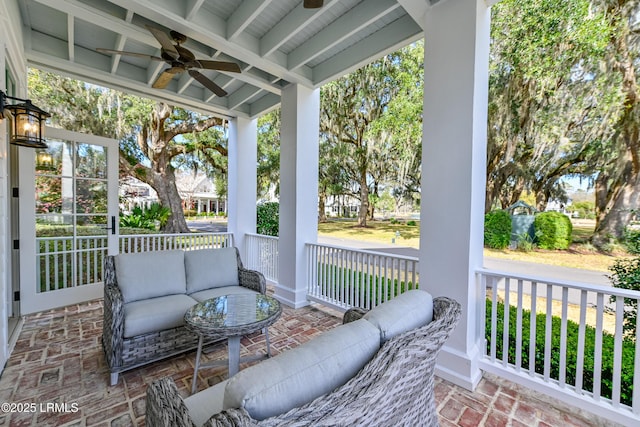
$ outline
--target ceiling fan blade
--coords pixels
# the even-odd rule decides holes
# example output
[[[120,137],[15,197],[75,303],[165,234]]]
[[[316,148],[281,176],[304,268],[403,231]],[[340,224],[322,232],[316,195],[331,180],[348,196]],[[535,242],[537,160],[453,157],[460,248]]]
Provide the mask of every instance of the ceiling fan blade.
[[[209,60],[198,60],[192,62],[195,64],[188,63],[185,65],[190,65],[197,68],[201,68],[205,69],[216,70],[240,73],[241,70],[239,65],[233,62],[229,62]]]
[[[218,96],[223,97],[227,95],[227,92],[223,90],[223,89],[208,78],[202,74],[197,71],[193,70],[188,70],[189,75],[199,82],[208,89],[210,90]]]
[[[180,55],[176,49],[168,35],[163,31],[157,28],[148,25],[144,25],[152,34],[161,45],[165,53],[174,59],[178,59]]]
[[[172,79],[173,79],[174,75],[184,71],[184,69],[177,67],[173,67],[163,71],[158,77],[153,84],[152,87],[158,89],[162,89],[166,88]]]
[[[96,48],[96,52],[97,51],[101,53],[111,54],[115,54],[131,56],[148,59],[160,61],[164,61],[163,59],[157,56],[150,55],[133,52],[113,50],[111,49],[100,48]]]
[[[304,0],[303,6],[306,8],[310,9],[319,8],[323,6],[323,0]]]

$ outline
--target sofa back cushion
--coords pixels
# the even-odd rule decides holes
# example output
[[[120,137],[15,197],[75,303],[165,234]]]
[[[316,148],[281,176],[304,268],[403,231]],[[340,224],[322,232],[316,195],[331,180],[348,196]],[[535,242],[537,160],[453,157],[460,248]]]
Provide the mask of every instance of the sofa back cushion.
[[[229,286],[239,286],[237,254],[235,246],[226,248],[197,250],[185,252],[186,285],[188,294],[208,289]]]
[[[420,290],[410,290],[374,308],[365,314],[363,318],[375,325],[380,331],[381,344],[398,335],[405,332],[427,324],[431,322],[433,318],[433,298],[428,292]]]
[[[379,330],[366,320],[361,319],[354,322],[339,326],[293,349],[285,351],[274,357],[241,371],[228,381],[225,391],[223,408],[244,408],[255,419],[260,420],[286,412],[291,409],[302,405],[344,384],[358,372],[373,356],[380,347]]]
[[[116,275],[118,286],[122,292],[124,303],[162,296],[185,293],[186,289],[184,262],[184,252],[180,250],[158,251],[140,253],[120,254],[115,257]]]

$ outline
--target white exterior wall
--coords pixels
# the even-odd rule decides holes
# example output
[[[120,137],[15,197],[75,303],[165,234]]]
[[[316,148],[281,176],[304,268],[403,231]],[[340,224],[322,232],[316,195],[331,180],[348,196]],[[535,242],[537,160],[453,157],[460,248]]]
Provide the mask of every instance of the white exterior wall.
[[[0,125],[0,297],[0,371],[4,368],[10,352],[8,328],[8,310],[7,305],[11,291],[11,276],[12,272],[10,259],[11,251],[10,241],[9,190],[8,174],[9,170],[8,153],[8,120],[1,120]],[[0,90],[6,92],[5,69],[10,69],[16,82],[19,97],[26,97],[26,62],[22,50],[22,31],[20,27],[21,20],[16,0],[5,0],[0,3]]]
[[[438,358],[438,375],[463,387],[473,389],[481,379],[481,372],[478,366],[483,336],[479,319],[481,299],[475,271],[483,265],[483,221],[485,189],[489,35],[490,25],[490,11],[484,0],[450,0],[440,2],[429,8],[425,16],[425,66],[422,174],[422,189],[420,252],[420,286],[436,296],[449,296],[462,304],[462,319]]]

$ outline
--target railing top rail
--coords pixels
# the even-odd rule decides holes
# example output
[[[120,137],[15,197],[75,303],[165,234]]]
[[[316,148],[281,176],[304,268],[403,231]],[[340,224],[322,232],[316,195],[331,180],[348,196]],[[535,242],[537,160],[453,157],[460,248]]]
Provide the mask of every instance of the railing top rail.
[[[257,237],[266,239],[277,240],[279,239],[278,236],[273,236],[260,234],[254,233],[245,233],[245,236],[252,237]]]
[[[483,268],[475,271],[479,274],[492,277],[503,278],[508,278],[541,283],[573,289],[590,291],[619,297],[640,299],[640,291],[636,291],[617,288],[610,286],[571,281],[558,281],[558,279],[540,276],[528,275]]]
[[[357,248],[325,244],[315,243],[306,243],[307,246],[316,247],[323,247],[337,249],[345,251],[355,252],[397,259],[408,261],[418,262],[420,258],[401,255],[385,252],[380,252]]]
[[[100,234],[102,235],[86,235],[77,236],[69,235],[65,236],[43,237],[36,237],[37,240],[42,241],[51,241],[65,239],[86,239],[105,238],[109,237],[105,234]]]
[[[228,232],[193,232],[191,233],[173,233],[169,234],[165,233],[155,234],[120,234],[119,236],[120,238],[131,237],[135,238],[144,237],[179,237],[202,236],[214,236],[218,235],[221,236],[229,236],[234,233]]]

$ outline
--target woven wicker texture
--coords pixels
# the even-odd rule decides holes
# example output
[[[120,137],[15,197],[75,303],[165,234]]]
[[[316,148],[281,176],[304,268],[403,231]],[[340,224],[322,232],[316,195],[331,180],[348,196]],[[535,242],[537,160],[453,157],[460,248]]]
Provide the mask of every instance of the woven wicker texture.
[[[265,427],[300,426],[439,426],[434,397],[434,373],[437,354],[459,321],[461,310],[459,303],[449,298],[441,297],[434,299],[434,320],[429,324],[397,336],[385,343],[369,363],[353,378],[333,392],[320,397],[309,403],[279,416],[260,421],[252,420],[243,409],[231,409],[215,415],[208,426],[244,426],[253,425]],[[174,383],[169,377],[150,385],[147,394],[146,422],[152,426],[191,426],[191,419],[181,424],[182,418],[154,412],[158,408],[179,408],[181,402],[150,402],[151,399],[170,400],[180,398]],[[174,391],[166,391],[166,387],[173,387]],[[165,424],[170,419],[173,423]]]
[[[102,342],[110,372],[116,374],[130,369],[197,348],[198,342],[198,336],[183,326],[128,338],[124,338],[124,304],[122,294],[117,284],[115,265],[115,257],[107,256],[104,261],[104,314]],[[243,269],[239,252],[236,247],[236,252],[238,263],[238,274],[240,286],[265,294],[266,290],[266,280],[260,272]],[[205,345],[222,340],[224,337],[208,337]]]

